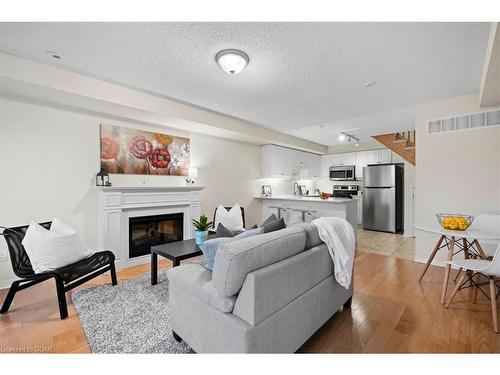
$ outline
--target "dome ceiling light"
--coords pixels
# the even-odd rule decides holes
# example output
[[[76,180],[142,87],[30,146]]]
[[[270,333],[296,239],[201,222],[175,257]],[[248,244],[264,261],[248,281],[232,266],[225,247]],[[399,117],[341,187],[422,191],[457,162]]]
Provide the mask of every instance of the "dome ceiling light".
[[[216,56],[216,60],[220,67],[228,74],[235,75],[241,72],[247,65],[249,61],[248,55],[243,52],[239,50],[233,49],[227,49],[219,52]]]

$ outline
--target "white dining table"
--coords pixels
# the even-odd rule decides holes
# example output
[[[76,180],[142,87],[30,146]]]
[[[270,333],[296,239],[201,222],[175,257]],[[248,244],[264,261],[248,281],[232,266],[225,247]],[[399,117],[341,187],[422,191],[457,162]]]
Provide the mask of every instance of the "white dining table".
[[[438,223],[423,223],[415,225],[415,228],[422,231],[435,234],[440,236],[429,258],[423,271],[420,276],[419,281],[420,282],[428,269],[438,251],[443,248],[447,248],[448,252],[447,260],[449,261],[458,253],[463,252],[466,259],[479,257],[483,259],[487,257],[484,252],[479,241],[500,241],[500,230],[495,232],[482,230],[473,226],[473,225],[466,230],[451,230],[445,229]],[[448,262],[445,267],[445,272],[441,296],[441,304],[444,304],[447,290],[451,266]]]

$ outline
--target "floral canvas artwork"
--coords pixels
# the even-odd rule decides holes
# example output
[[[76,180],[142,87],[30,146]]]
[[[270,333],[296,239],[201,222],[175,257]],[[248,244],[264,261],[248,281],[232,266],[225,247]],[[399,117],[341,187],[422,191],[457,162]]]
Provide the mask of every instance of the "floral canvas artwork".
[[[101,149],[101,168],[109,173],[130,174],[171,175],[188,176],[190,148],[190,140],[186,138],[115,126],[101,124],[100,131]]]

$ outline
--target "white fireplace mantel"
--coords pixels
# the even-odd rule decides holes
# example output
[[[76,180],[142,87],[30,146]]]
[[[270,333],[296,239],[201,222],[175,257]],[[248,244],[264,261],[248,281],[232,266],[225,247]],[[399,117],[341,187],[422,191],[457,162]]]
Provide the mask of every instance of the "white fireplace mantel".
[[[201,207],[200,192],[204,187],[191,185],[189,186],[141,186],[109,187],[97,188],[97,242],[99,250],[112,250],[116,257],[116,268],[120,269],[148,262],[150,256],[145,256],[129,259],[129,217],[148,216],[182,212],[184,216],[184,227],[183,239],[193,238],[193,230],[191,224],[191,219],[200,217]]]

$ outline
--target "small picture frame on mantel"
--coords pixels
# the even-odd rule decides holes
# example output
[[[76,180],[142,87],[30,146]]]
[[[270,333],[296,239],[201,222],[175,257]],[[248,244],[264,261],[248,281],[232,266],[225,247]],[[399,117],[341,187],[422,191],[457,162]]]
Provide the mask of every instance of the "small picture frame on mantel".
[[[268,197],[272,196],[272,189],[270,185],[262,185],[261,191],[261,195],[265,197]]]

